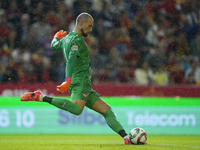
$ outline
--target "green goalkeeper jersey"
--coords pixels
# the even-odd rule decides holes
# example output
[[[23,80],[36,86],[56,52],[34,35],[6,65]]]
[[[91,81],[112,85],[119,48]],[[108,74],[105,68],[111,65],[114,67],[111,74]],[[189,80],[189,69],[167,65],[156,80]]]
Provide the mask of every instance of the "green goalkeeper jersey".
[[[89,57],[89,50],[87,45],[83,39],[82,36],[74,32],[70,32],[70,33],[61,39],[59,40],[56,38],[53,39],[51,44],[51,48],[55,51],[58,50],[62,50],[63,52],[66,64],[66,77],[70,77],[73,79],[72,80],[71,84],[87,84],[91,85],[91,67]]]

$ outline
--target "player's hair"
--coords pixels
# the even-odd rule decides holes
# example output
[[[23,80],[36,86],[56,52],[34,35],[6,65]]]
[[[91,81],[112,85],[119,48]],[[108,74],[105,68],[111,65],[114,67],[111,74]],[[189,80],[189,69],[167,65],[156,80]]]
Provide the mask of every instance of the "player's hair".
[[[87,20],[89,17],[93,19],[93,17],[88,13],[84,12],[80,14],[79,14],[77,18],[76,19],[76,24],[77,26],[80,22],[85,21],[83,22],[87,21]]]

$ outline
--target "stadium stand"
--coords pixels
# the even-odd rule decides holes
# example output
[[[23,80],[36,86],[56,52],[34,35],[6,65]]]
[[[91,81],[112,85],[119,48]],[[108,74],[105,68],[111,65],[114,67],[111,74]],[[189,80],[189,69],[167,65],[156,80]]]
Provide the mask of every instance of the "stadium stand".
[[[50,48],[50,44],[54,34],[58,31],[62,29],[68,32],[72,31],[76,16],[82,12],[89,12],[94,18],[95,22],[93,31],[89,37],[84,39],[90,49],[91,64],[92,70],[92,83],[121,83],[141,85],[177,85],[181,84],[190,85],[200,85],[200,34],[199,30],[200,20],[200,1],[196,0],[192,1],[180,0],[92,0],[30,0],[26,1],[20,0],[0,0],[0,83],[41,83],[62,82],[65,77],[65,64],[62,52],[53,52]]]

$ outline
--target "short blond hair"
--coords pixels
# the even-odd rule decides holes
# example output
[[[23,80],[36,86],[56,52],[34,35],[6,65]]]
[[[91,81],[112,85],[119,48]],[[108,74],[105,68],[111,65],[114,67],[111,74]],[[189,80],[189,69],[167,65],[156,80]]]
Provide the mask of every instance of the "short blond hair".
[[[76,19],[76,25],[83,21],[85,21],[83,22],[87,21],[88,18],[91,18],[93,21],[93,17],[89,14],[90,13],[84,12],[80,14],[79,14]]]

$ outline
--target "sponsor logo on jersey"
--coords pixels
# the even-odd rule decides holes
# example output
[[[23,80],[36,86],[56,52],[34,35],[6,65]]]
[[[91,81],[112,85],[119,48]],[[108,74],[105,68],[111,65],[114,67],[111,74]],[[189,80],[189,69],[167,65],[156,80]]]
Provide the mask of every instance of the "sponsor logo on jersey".
[[[87,94],[85,93],[83,93],[83,97],[86,99],[87,98]]]
[[[71,50],[73,51],[78,50],[78,46],[77,45],[73,45],[75,46],[72,46]]]

